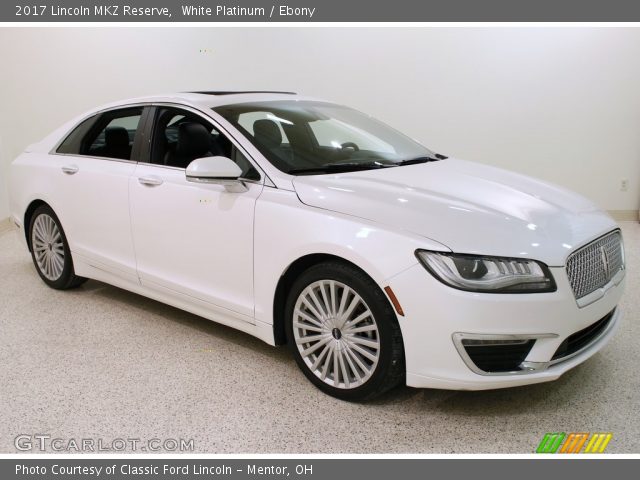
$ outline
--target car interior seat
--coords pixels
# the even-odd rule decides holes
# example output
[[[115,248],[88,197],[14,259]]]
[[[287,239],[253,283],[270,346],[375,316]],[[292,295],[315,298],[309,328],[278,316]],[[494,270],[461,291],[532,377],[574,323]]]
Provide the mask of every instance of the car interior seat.
[[[276,155],[276,158],[272,158],[278,167],[286,171],[290,168],[289,165],[292,159],[292,151],[283,149],[283,137],[279,126],[275,121],[268,119],[260,119],[253,122],[253,128],[254,138],[258,144],[267,149],[272,153]]]
[[[198,158],[213,156],[211,135],[205,126],[199,123],[191,122],[186,122],[179,125],[177,142],[174,150],[170,150],[166,152],[164,160],[165,165],[182,168],[186,168],[190,162]]]
[[[131,150],[129,134],[126,128],[119,126],[117,127],[108,127],[105,131],[105,145],[103,150],[99,155],[113,158],[126,159],[130,159],[131,155]]]

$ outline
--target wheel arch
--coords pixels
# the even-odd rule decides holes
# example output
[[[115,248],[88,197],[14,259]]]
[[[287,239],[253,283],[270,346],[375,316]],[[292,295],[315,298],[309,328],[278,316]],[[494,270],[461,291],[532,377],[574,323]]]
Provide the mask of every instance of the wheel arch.
[[[287,343],[285,329],[285,307],[287,295],[291,287],[297,278],[305,271],[309,268],[315,265],[331,261],[342,263],[358,270],[368,277],[379,286],[372,276],[360,266],[340,256],[326,253],[312,253],[301,257],[289,264],[280,277],[275,290],[273,304],[273,332],[275,345],[284,345]],[[389,301],[388,296],[384,294],[385,298]]]
[[[35,211],[41,206],[45,205],[53,209],[48,203],[41,199],[32,200],[25,211],[23,222],[23,229],[26,241],[29,251],[31,251],[31,243],[29,231],[30,227],[31,220]]]

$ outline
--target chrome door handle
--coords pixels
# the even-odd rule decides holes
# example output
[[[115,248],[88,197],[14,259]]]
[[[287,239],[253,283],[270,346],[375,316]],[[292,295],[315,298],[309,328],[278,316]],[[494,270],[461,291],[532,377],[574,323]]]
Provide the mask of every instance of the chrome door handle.
[[[72,175],[78,172],[79,171],[79,167],[76,165],[66,165],[61,168],[64,173],[70,175]]]
[[[138,180],[140,184],[147,186],[157,186],[162,184],[163,182],[164,181],[160,178],[156,176],[152,175],[152,176],[143,177],[139,177]]]

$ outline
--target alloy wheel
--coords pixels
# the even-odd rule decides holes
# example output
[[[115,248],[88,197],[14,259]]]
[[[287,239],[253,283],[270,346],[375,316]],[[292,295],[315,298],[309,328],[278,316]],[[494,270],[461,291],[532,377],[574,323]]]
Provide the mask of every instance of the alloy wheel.
[[[57,281],[62,275],[65,264],[65,256],[63,238],[59,228],[53,218],[49,215],[43,213],[37,216],[33,223],[32,234],[32,247],[37,265],[42,275],[51,281]]]
[[[297,348],[306,366],[322,381],[336,388],[351,389],[361,386],[369,380],[375,371],[380,355],[380,337],[377,323],[370,309],[358,293],[346,284],[333,280],[319,280],[310,284],[301,292],[296,301],[293,314],[293,334]]]

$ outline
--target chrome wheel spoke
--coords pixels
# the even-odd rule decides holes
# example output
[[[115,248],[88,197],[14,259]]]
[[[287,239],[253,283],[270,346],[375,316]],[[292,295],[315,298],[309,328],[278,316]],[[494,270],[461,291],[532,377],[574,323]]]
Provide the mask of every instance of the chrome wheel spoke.
[[[336,315],[337,313],[337,303],[336,286],[336,282],[330,280],[329,285],[329,293],[331,305],[331,309],[332,315]]]
[[[367,310],[352,320],[345,322],[343,329],[347,330],[351,330],[354,326],[358,324],[372,315],[370,311],[367,308]]]
[[[319,334],[321,335],[315,334],[317,335],[311,335],[303,337],[296,339],[296,343],[299,344],[305,344],[319,341],[324,339],[328,337],[328,335],[326,334]]]
[[[343,313],[346,305],[348,294],[347,287],[345,286],[342,290],[342,294],[340,299],[340,303],[338,309],[336,313],[338,316],[342,316]]]
[[[373,361],[377,360],[377,356],[371,353],[359,346],[355,344],[354,344],[350,346],[354,351],[358,353],[365,358],[371,361]]]
[[[323,325],[322,320],[317,318],[312,317],[306,313],[301,311],[302,310],[297,309],[294,313],[297,317],[301,318],[314,325],[318,327],[322,327]]]
[[[310,312],[318,321],[322,321],[323,317],[323,315],[315,308],[309,300],[305,297],[303,300],[304,305]]]
[[[301,353],[303,357],[307,357],[313,353],[331,340],[331,339],[332,338],[327,336],[322,339],[310,347],[301,352]]]
[[[300,294],[294,306],[293,330],[295,343],[307,368],[322,381],[335,388],[346,389],[355,388],[367,382],[374,373],[378,363],[380,352],[380,338],[376,321],[371,311],[359,294],[349,286],[338,281],[326,279],[314,282],[306,287]]]
[[[334,349],[333,354],[333,382],[335,387],[339,387],[339,372],[338,361],[339,353],[337,349]]]
[[[352,362],[352,367],[355,374],[359,381],[361,377],[358,371],[358,367],[365,375],[368,369],[361,359],[349,348],[347,351],[347,358],[350,359],[350,364],[352,361],[356,363],[354,365]]]
[[[377,330],[376,326],[372,324],[368,325],[367,325],[359,327],[355,327],[345,328],[344,330],[346,334],[352,334],[370,332]]]
[[[348,335],[348,342],[350,342],[358,344],[363,345],[372,349],[378,349],[379,345],[377,341],[373,341],[363,337],[361,337],[354,335]]]
[[[354,293],[353,300],[352,298],[351,302],[346,310],[345,312],[344,310],[343,317],[348,320],[355,309],[361,301],[361,300],[360,296]]]
[[[327,379],[327,375],[329,367],[331,363],[334,348],[331,344],[329,353],[326,356],[325,360],[324,360],[322,369],[320,377],[323,381]]]
[[[347,373],[347,368],[345,359],[346,351],[347,350],[344,350],[339,352],[339,358],[338,358],[344,384],[345,384],[345,388],[350,388],[350,374]]]
[[[320,315],[320,318],[326,317],[327,313],[321,304],[320,301],[317,296],[313,289],[308,290],[308,294],[317,310],[317,311]]]
[[[328,286],[324,284],[320,286],[320,291],[324,307],[325,313],[329,316],[333,315],[335,312],[330,302],[329,298],[331,294],[327,295],[327,291],[326,290]]]
[[[321,333],[325,332],[326,331],[320,327],[322,326],[311,325],[307,323],[302,323],[298,321],[294,321],[294,327],[309,331]]]
[[[324,347],[316,359],[311,367],[311,369],[315,371],[319,366],[325,356],[331,349],[330,345],[326,343]]]

